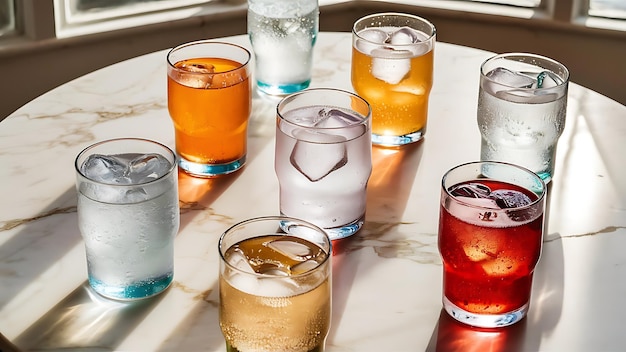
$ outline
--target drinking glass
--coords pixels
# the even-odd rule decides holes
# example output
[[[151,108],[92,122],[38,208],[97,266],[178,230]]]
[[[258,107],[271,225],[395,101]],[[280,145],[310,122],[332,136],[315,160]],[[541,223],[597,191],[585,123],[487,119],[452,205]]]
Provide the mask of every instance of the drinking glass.
[[[251,58],[250,52],[244,48],[233,44],[203,40],[180,45],[172,49],[167,56],[167,74],[168,109],[175,129],[176,145],[180,168],[189,174],[202,177],[213,177],[230,173],[240,169],[245,163],[247,151],[247,133],[249,117],[251,112],[251,91],[249,62]]]
[[[419,141],[424,137],[426,131],[429,96],[433,83],[433,62],[436,33],[434,25],[426,19],[414,15],[398,13],[379,13],[363,17],[355,22],[352,31],[352,54],[351,77],[352,85],[356,93],[368,101],[372,108],[372,143],[377,145],[394,147]]]
[[[160,293],[171,284],[173,276],[174,238],[179,228],[179,212],[176,159],[174,152],[162,144],[145,139],[123,138],[104,141],[91,145],[79,153],[75,161],[78,197],[77,207],[79,228],[85,243],[88,271],[88,280],[92,288],[102,296],[119,300],[130,300],[149,297]]]
[[[227,351],[249,352],[262,351],[323,351],[331,320],[331,242],[324,230],[314,225],[298,219],[279,216],[269,216],[245,220],[229,228],[221,236],[218,244],[220,257],[219,288],[220,295],[219,314],[220,326],[226,341]]]
[[[529,308],[533,274],[541,254],[546,190],[544,182],[532,171],[512,164],[497,162],[473,162],[457,166],[446,172],[442,179],[438,243],[443,263],[443,306],[450,316],[465,324],[485,328],[495,328],[513,324],[525,317]]]
[[[556,148],[558,140],[565,126],[569,74],[568,69],[560,63],[549,58],[533,54],[519,53],[507,53],[494,56],[485,61],[480,67],[480,84],[477,114],[477,121],[482,138],[481,149],[481,160],[491,160],[508,162],[523,166],[538,174],[546,183],[550,182],[554,173]]]
[[[279,183],[280,214],[307,220],[325,229],[333,240],[346,237],[355,233],[362,227],[365,217],[367,185],[372,169],[370,121],[371,111],[369,105],[365,100],[350,92],[335,89],[322,88],[305,90],[286,97],[279,102],[277,109],[275,161],[275,170]]]
[[[317,38],[319,23],[319,13],[318,0],[248,0],[248,12],[247,23],[248,33],[255,57],[255,76],[258,90],[264,93],[272,95],[284,95],[293,93],[307,88],[311,81],[313,58],[313,49]]]

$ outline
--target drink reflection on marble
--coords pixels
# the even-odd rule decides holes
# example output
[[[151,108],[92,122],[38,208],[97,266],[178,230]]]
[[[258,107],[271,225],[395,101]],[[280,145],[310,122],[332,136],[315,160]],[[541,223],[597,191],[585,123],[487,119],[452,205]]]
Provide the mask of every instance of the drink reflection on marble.
[[[319,13],[318,0],[248,0],[248,6],[247,29],[255,57],[255,76],[257,83],[257,88],[262,92],[274,95],[284,95],[294,93],[308,87],[311,81],[313,62],[313,48],[315,44],[318,32]]]
[[[227,229],[220,238],[218,247],[220,256],[219,287],[220,298],[219,313],[221,329],[226,341],[227,351],[233,352],[277,351],[290,352],[323,352],[330,325],[331,313],[331,242],[324,230],[312,224],[293,218],[278,216],[269,216],[245,220]]]
[[[546,183],[551,181],[554,171],[557,142],[565,126],[569,72],[565,66],[551,59],[533,54],[513,53],[497,55],[485,61],[481,66],[477,119],[482,138],[481,151],[481,160],[494,160],[508,162],[523,166],[538,174]]]
[[[372,105],[372,140],[375,145],[397,146],[415,142],[423,138],[426,130],[429,96],[433,83],[433,66],[436,31],[434,25],[427,20],[413,15],[394,13],[380,13],[366,16],[356,21],[352,31],[352,55],[351,78],[353,89]]]
[[[127,138],[110,140],[97,143],[83,150],[76,159],[78,202],[77,208],[79,228],[85,243],[89,283],[96,292],[106,297],[121,300],[130,300],[149,297],[160,293],[171,284],[173,277],[174,238],[179,228],[179,214],[176,159],[174,152],[164,145],[148,140]]]
[[[372,169],[370,121],[371,111],[368,103],[357,95],[343,90],[321,88],[306,90],[286,97],[277,105],[275,164],[275,169],[279,184],[279,198],[281,214],[307,220],[325,229],[333,240],[346,237],[355,233],[362,227],[365,216],[367,185]]]
[[[495,162],[474,162],[457,166],[446,173],[442,180],[439,232],[439,249],[444,265],[443,288],[443,308],[454,318],[468,325],[486,328],[502,327],[516,323],[526,316],[529,306],[533,274],[541,253],[546,188],[542,180],[531,171],[515,165]]]
[[[174,125],[176,141],[176,151],[179,156],[179,166],[188,173],[202,177],[212,177],[234,172],[244,165],[247,153],[247,138],[248,122],[251,111],[251,91],[249,62],[251,57],[250,52],[244,48],[234,44],[208,41],[200,41],[183,44],[174,48],[167,54],[168,70],[168,109]]]

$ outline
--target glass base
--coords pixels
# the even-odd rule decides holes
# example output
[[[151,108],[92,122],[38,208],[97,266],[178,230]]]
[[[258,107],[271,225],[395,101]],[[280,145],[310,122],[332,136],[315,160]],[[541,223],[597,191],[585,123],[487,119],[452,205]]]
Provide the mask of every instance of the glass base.
[[[237,160],[228,163],[222,164],[202,164],[189,161],[179,157],[179,167],[187,173],[194,176],[203,177],[209,178],[223,175],[231,173],[239,169],[244,165],[246,160],[246,155]]]
[[[516,323],[523,319],[526,315],[528,310],[529,304],[527,303],[517,310],[503,314],[476,314],[464,310],[455,305],[444,296],[443,299],[443,307],[450,316],[462,323],[473,326],[483,328],[498,328],[508,326]]]
[[[157,295],[162,292],[170,286],[173,280],[173,274],[169,274],[161,277],[140,282],[126,286],[114,286],[108,285],[90,276],[89,281],[90,286],[100,295],[110,299],[126,301],[148,298]]]
[[[302,220],[308,221],[318,226],[324,230],[328,235],[331,241],[340,239],[348,237],[358,232],[362,227],[364,223],[364,215],[353,222],[339,227],[331,228],[325,228],[318,225],[315,222],[304,219]],[[290,224],[286,223],[280,226],[284,228]],[[290,216],[285,214],[281,211],[281,216]]]
[[[425,129],[421,129],[421,130],[408,134],[400,136],[384,135],[380,135],[372,133],[372,144],[387,147],[395,147],[417,142],[424,138],[425,133]]]
[[[257,86],[258,90],[266,94],[273,95],[286,95],[298,92],[305,89],[309,87],[310,83],[310,79],[300,83],[283,84],[281,85],[270,84],[259,81],[257,81]]]

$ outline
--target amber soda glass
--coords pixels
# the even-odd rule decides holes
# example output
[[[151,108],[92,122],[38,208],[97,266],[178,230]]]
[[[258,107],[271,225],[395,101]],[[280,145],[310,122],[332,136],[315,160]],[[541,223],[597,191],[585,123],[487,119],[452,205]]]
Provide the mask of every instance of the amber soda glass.
[[[352,46],[351,79],[353,88],[357,94],[367,100],[372,109],[372,144],[384,146],[398,146],[416,142],[422,139],[426,132],[429,96],[433,83],[434,49],[436,38],[436,31],[434,25],[426,19],[414,15],[398,13],[379,13],[363,17],[355,22],[352,31]]]
[[[179,157],[179,167],[191,175],[203,177],[212,177],[234,172],[245,164],[247,149],[247,129],[251,109],[250,60],[251,56],[249,50],[234,44],[204,40],[183,44],[172,49],[167,56],[167,74],[168,109],[175,128],[176,150]]]

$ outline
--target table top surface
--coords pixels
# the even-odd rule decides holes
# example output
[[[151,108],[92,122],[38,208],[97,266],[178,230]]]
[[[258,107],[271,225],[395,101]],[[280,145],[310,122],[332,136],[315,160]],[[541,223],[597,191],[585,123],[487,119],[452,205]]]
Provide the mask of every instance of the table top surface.
[[[574,83],[570,84],[566,128],[558,143],[555,178],[550,182],[543,253],[535,274],[529,316],[520,323],[499,331],[477,331],[453,322],[441,309],[442,264],[437,248],[440,181],[444,172],[457,164],[480,159],[480,135],[476,124],[479,66],[492,53],[439,42],[435,50],[435,82],[431,95],[427,136],[423,141],[397,150],[373,147],[373,172],[368,185],[366,222],[363,229],[353,237],[336,243],[333,261],[333,313],[326,351],[452,351],[456,350],[559,351],[619,351],[626,341],[622,319],[626,314],[626,305],[621,304],[626,294],[626,211],[626,107]],[[79,151],[98,140],[121,137],[143,137],[174,147],[173,127],[167,111],[165,50],[138,57],[98,70],[59,87],[30,102],[0,123],[0,287],[0,333],[24,350],[169,351],[225,351],[218,321],[218,237],[230,225],[251,217],[278,214],[278,185],[273,166],[276,99],[254,95],[246,166],[237,173],[219,179],[198,179],[179,173],[181,227],[175,241],[175,276],[173,285],[158,297],[130,304],[104,300],[88,289],[84,245],[77,226],[74,160]],[[316,43],[312,87],[332,87],[350,90],[350,33],[322,33]],[[220,39],[250,47],[246,35]]]

